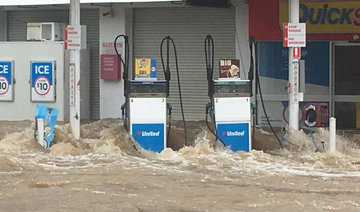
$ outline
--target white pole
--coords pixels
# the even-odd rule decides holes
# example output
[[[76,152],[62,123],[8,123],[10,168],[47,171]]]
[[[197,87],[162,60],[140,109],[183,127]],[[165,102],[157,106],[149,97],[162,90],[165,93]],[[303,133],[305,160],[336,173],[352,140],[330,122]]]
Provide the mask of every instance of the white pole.
[[[69,78],[74,77],[73,81],[75,82],[75,104],[71,105],[70,103],[70,123],[73,135],[77,139],[81,138],[80,137],[80,50],[74,49],[70,49],[70,62],[69,66],[71,66],[70,64],[74,65],[75,67],[75,74],[71,77],[71,73]],[[69,11],[70,19],[70,25],[80,25],[80,0],[71,0],[70,3],[70,13]],[[72,81],[70,78],[70,83]]]
[[[330,153],[334,153],[336,150],[336,118],[332,117],[330,119],[329,132],[330,136],[329,141],[329,147],[328,152]]]
[[[299,124],[299,95],[298,97],[299,89],[299,61],[297,60],[293,60],[293,56],[292,53],[293,49],[291,46],[289,49],[289,81],[290,85],[289,100],[289,130],[290,132],[295,130],[297,131],[299,127],[298,122]],[[299,0],[289,0],[289,23],[299,23]]]
[[[42,146],[45,148],[47,148],[47,144],[45,144],[44,137],[44,119],[37,119],[37,130],[38,140],[37,142]]]

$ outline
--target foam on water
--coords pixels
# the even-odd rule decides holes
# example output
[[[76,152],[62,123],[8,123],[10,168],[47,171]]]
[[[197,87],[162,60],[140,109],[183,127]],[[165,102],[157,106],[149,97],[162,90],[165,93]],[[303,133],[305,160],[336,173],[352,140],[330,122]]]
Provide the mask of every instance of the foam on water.
[[[35,141],[32,127],[19,132],[10,133],[0,141],[0,208],[7,211],[47,211],[55,209],[66,211],[70,210],[81,211],[89,209],[96,211],[273,211],[360,211],[360,192],[360,167],[359,159],[360,151],[348,137],[338,134],[338,152],[332,154],[321,152],[315,152],[311,138],[304,132],[285,136],[304,148],[301,150],[288,146],[284,149],[277,149],[270,151],[233,152],[221,146],[201,123],[189,140],[194,141],[193,145],[181,148],[177,151],[167,148],[159,153],[144,150],[137,146],[138,152],[134,148],[133,141],[127,134],[119,120],[111,119],[81,125],[81,140],[76,140],[71,134],[70,126],[66,124],[56,126],[54,143],[49,150],[45,150]],[[316,141],[321,143],[322,138],[326,143],[328,136],[326,131],[316,130],[314,134]],[[265,143],[272,135],[264,131],[261,137]],[[183,139],[183,133],[175,132],[171,138]],[[181,131],[178,127],[174,131]],[[191,128],[195,128],[196,122]]]
[[[318,152],[314,152],[314,147],[310,136],[303,131],[299,131],[290,135],[285,135],[294,143],[302,147],[302,151],[291,149],[276,150],[269,153],[254,150],[249,153],[243,152],[233,152],[218,145],[214,148],[211,134],[204,129],[197,135],[193,146],[184,147],[177,151],[167,148],[159,154],[144,150],[136,151],[133,145],[133,141],[125,131],[120,120],[102,120],[81,126],[82,139],[77,140],[72,136],[69,124],[56,125],[54,143],[48,151],[41,148],[34,139],[33,129],[28,128],[21,132],[13,133],[0,141],[0,150],[7,159],[0,162],[0,170],[17,171],[24,166],[41,166],[47,169],[68,169],[76,167],[83,168],[101,166],[109,166],[116,163],[133,166],[147,166],[156,169],[186,171],[216,172],[223,175],[229,175],[240,172],[257,173],[268,175],[281,175],[285,176],[292,175],[332,177],[356,177],[360,176],[360,161],[358,157],[360,151],[351,140],[341,135],[337,135],[337,152],[333,154]],[[328,130],[320,129],[313,133],[315,140],[321,145],[320,141],[327,141],[329,137]]]

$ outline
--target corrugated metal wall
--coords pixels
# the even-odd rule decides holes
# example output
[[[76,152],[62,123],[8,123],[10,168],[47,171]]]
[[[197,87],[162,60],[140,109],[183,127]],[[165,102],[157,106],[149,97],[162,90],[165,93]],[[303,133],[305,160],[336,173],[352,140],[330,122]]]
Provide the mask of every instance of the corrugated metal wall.
[[[214,79],[218,79],[218,59],[223,58],[235,58],[235,13],[234,8],[195,8],[144,8],[134,9],[134,58],[155,58],[157,61],[158,79],[164,79],[163,70],[160,57],[160,42],[165,36],[170,35],[176,43],[177,50],[185,116],[187,120],[203,120],[205,116],[205,106],[208,101],[206,70],[204,50],[204,42],[206,35],[211,34],[213,37],[215,45],[215,56]],[[173,105],[173,119],[181,119],[181,114],[175,65],[171,47],[171,83],[169,103]],[[166,49],[164,48],[163,54],[166,55]]]
[[[91,107],[91,119],[99,119],[100,104],[99,79],[99,9],[81,9],[81,24],[87,26],[87,41],[91,49],[90,54],[91,81],[90,85],[91,89]],[[37,9],[35,10],[24,10],[8,11],[8,41],[26,41],[26,26],[27,22],[57,22],[68,23],[69,17],[69,10],[58,9],[54,10]]]

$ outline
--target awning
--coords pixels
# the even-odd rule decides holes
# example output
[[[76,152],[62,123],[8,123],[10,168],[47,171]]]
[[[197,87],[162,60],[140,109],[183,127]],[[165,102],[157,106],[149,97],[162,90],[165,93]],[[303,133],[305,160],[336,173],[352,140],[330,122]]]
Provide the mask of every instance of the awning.
[[[70,4],[70,0],[0,0],[0,6],[15,6],[34,5],[46,5],[65,4]],[[168,2],[183,1],[181,0],[80,0],[80,3],[137,3],[156,2]]]

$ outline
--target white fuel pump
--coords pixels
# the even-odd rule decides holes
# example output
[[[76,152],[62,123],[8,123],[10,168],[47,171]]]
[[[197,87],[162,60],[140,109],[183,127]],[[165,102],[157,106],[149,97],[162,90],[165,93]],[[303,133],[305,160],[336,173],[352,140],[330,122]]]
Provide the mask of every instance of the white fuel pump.
[[[123,78],[124,80],[124,94],[126,98],[126,103],[121,107],[125,127],[139,145],[144,149],[156,152],[160,152],[167,147],[167,116],[171,117],[171,106],[167,102],[167,98],[169,94],[169,87],[170,73],[166,80],[157,80],[156,73],[156,61],[152,59],[137,59],[135,63],[136,67],[135,76],[133,80],[128,80],[128,37],[124,35],[119,35],[114,42],[115,44],[119,37],[124,37],[125,41],[125,61],[122,60],[120,54],[118,53],[115,45],[115,49],[124,66]]]
[[[228,147],[233,151],[251,151],[251,114],[250,91],[250,80],[240,80],[240,77],[235,78],[212,80],[213,73],[214,55],[214,44],[211,35],[208,35],[205,40],[205,52],[207,71],[208,86],[210,102],[207,106],[207,114],[208,114],[210,110],[210,114],[213,118],[215,130],[213,132],[218,140],[222,142],[224,146]],[[207,115],[206,117],[207,122]]]

